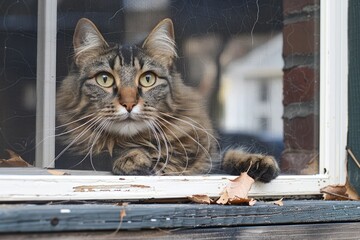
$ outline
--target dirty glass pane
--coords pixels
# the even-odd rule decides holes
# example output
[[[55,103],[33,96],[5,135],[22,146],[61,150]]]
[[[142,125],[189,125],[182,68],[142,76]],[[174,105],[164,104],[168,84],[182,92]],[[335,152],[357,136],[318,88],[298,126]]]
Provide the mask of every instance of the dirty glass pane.
[[[74,30],[78,19],[85,17],[93,21],[108,42],[128,44],[141,42],[158,22],[165,18],[170,18],[174,21],[176,46],[178,51],[177,70],[181,73],[186,84],[197,89],[207,104],[211,119],[218,133],[222,149],[241,146],[252,152],[274,155],[281,166],[283,174],[318,174],[318,167],[319,51],[319,17],[320,7],[318,1],[264,0],[230,0],[226,1],[208,0],[185,1],[181,0],[123,1],[114,0],[100,1],[82,0],[76,1],[62,0],[58,2],[57,43],[57,86],[67,76],[73,55],[72,43]],[[35,99],[36,39],[36,1],[25,1],[15,4],[10,1],[5,7],[1,7],[3,22],[1,26],[1,49],[5,54],[1,59],[3,65],[1,73],[1,104],[9,101],[13,104],[1,109],[1,150],[12,149],[32,164],[34,160],[34,140],[35,104],[28,99]],[[92,162],[88,156],[82,160],[66,150],[66,146],[57,143],[55,164],[57,168],[70,169],[106,170],[106,166]],[[19,22],[23,14],[34,16],[33,28],[28,26],[31,21]],[[14,50],[10,50],[10,44],[17,44]]]
[[[36,108],[36,72],[37,50],[37,1],[1,1],[0,4],[0,159],[6,159],[10,156],[6,150],[10,150],[20,155],[31,164],[35,161],[35,126],[36,120],[35,116]]]

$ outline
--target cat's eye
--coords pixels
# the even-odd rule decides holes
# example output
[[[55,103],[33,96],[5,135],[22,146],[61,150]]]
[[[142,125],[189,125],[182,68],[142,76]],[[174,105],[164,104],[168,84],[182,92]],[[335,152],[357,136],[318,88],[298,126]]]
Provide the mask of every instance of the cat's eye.
[[[111,74],[104,72],[97,74],[95,77],[96,82],[101,86],[107,88],[111,87],[114,83],[115,81],[114,77]]]
[[[154,85],[157,79],[157,77],[155,73],[151,72],[146,72],[142,74],[139,79],[139,84],[144,87],[150,87]]]

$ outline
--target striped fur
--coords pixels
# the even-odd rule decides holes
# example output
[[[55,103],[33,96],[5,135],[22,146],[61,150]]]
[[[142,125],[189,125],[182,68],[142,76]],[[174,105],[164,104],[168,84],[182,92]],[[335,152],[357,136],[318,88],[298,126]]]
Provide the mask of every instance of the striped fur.
[[[195,90],[183,84],[181,77],[175,70],[174,61],[177,57],[172,20],[166,19],[159,23],[140,46],[124,46],[117,44],[108,44],[92,22],[82,18],[77,25],[74,36],[74,67],[60,85],[57,96],[57,105],[59,136],[65,147],[59,154],[69,151],[79,156],[79,161],[87,157],[91,160],[102,155],[102,161],[111,162],[113,174],[158,175],[205,174],[215,170],[224,169],[228,172],[236,174],[248,168],[251,162],[255,169],[269,169],[259,175],[257,170],[254,177],[262,181],[269,181],[278,175],[278,166],[273,158],[261,155],[239,154],[226,155],[221,166],[217,141],[202,98]],[[112,83],[110,87],[102,85],[103,81]]]

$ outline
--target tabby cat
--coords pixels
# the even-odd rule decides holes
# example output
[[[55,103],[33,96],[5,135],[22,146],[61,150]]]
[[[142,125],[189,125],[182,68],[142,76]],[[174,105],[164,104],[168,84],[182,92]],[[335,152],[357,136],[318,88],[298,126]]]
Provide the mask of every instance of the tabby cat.
[[[73,38],[74,53],[74,64],[69,74],[62,82],[58,90],[57,101],[58,122],[62,131],[61,136],[66,150],[71,150],[72,154],[87,157],[91,160],[100,157],[103,162],[111,163],[112,173],[122,175],[179,175],[206,174],[212,172],[224,172],[236,175],[249,169],[249,175],[262,182],[269,182],[279,174],[279,168],[273,157],[259,154],[250,154],[238,149],[226,151],[221,159],[219,152],[218,144],[201,96],[193,89],[183,84],[182,80],[174,65],[177,55],[174,39],[173,22],[169,19],[163,20],[154,28],[142,44],[131,46],[107,43],[94,24],[89,19],[81,19],[77,24]]]

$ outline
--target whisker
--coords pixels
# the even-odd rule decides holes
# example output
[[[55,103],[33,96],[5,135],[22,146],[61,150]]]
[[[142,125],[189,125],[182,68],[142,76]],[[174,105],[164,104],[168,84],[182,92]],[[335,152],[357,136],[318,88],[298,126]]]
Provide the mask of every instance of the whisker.
[[[159,112],[163,115],[179,121],[191,126],[196,136],[196,139],[195,139],[177,125],[172,123],[161,117],[155,115],[155,117],[159,118],[160,119],[159,123],[165,122],[168,124],[173,126],[178,129],[188,137],[194,142],[196,143],[198,148],[196,154],[198,154],[200,148],[202,149],[209,160],[210,166],[209,173],[211,170],[213,165],[212,161],[212,157],[208,150],[200,143],[199,138],[198,131],[197,133],[196,129],[200,130],[206,134],[207,135],[208,145],[208,149],[210,149],[212,144],[210,138],[213,138],[220,149],[220,145],[215,137],[211,134],[203,127],[197,122],[192,119],[188,117],[187,118],[191,121],[195,123],[194,125],[190,122],[180,118],[161,112]],[[172,133],[177,139],[181,144],[187,156],[187,152],[185,147],[182,143],[176,136],[173,132]],[[188,155],[187,157],[187,165],[188,163]],[[168,128],[167,126],[162,124],[164,126]]]
[[[93,162],[93,148],[99,138],[102,131],[102,126],[100,121],[100,123],[93,131],[94,135],[93,133],[90,138],[88,143],[89,147],[89,157],[91,166],[94,171],[96,171],[96,169]],[[90,145],[91,142],[91,147]]]
[[[161,121],[165,122],[170,125],[176,128],[188,137],[201,148],[206,156],[208,157],[210,165],[210,168],[209,173],[212,168],[213,165],[212,160],[211,154],[209,152],[202,144],[198,142],[190,135],[178,126],[177,125],[170,122],[163,118],[158,116],[159,119],[161,119]]]
[[[98,117],[96,118],[90,119],[90,120],[76,127],[64,132],[57,134],[55,134],[55,138],[56,137],[62,136],[77,130],[85,126],[91,121],[96,119],[100,117]]]
[[[92,114],[87,115],[73,121],[60,125],[56,126],[56,130],[58,128],[61,128],[69,125],[80,121],[87,118],[94,116],[96,113],[92,113]]]
[[[187,151],[184,145],[174,132],[168,127],[160,121],[158,119],[157,121],[158,123],[167,129],[168,129],[168,130],[180,144],[182,148],[184,151],[186,159],[186,164],[183,171],[180,173],[184,173],[185,172],[187,168],[189,163],[189,159]]]
[[[81,161],[74,165],[69,168],[74,168],[79,165],[89,156],[90,162],[91,165],[94,171],[97,171],[93,163],[92,155],[93,153],[93,147],[97,141],[98,140],[98,136],[95,140],[95,138],[93,134],[91,135],[85,139],[91,138],[89,139],[89,143],[92,142],[92,146],[88,146],[90,147],[88,152]],[[102,134],[98,132],[99,126],[101,126],[101,124],[99,124],[95,129],[93,132],[97,132],[96,136]],[[103,131],[102,129],[101,131]]]
[[[208,138],[210,136],[216,143],[219,149],[220,149],[220,144],[217,139],[214,135],[208,132],[202,125],[191,118],[186,116],[181,116],[186,118],[190,121],[193,122],[194,124],[192,124],[189,122],[183,119],[176,117],[172,115],[161,112],[158,112],[163,115],[174,119],[182,122],[188,124],[194,128],[195,128],[202,131],[207,134]],[[209,142],[211,142],[209,138],[208,140],[210,146],[211,143]],[[198,128],[197,126],[193,125],[195,124],[199,126]]]
[[[51,165],[63,155],[71,146],[85,135],[86,133],[87,132],[100,121],[102,120],[100,119],[102,118],[98,117],[87,122],[87,123],[91,122],[85,129],[81,131],[79,135],[74,138],[61,152],[56,156],[54,160],[50,163]],[[90,135],[80,142],[77,143],[81,143],[90,137],[92,135]]]
[[[155,124],[151,121],[147,121],[145,122],[151,131],[153,133],[156,140],[157,146],[156,150],[158,151],[158,155],[157,160],[152,170],[153,172],[155,168],[159,162],[161,158],[162,149],[160,140],[159,135],[157,131],[157,128],[152,124]]]
[[[165,161],[162,167],[157,172],[157,174],[165,169],[167,165],[170,158],[169,153],[170,153],[169,148],[169,144],[170,146],[170,148],[173,149],[171,142],[169,140],[164,132],[164,131],[160,125],[155,121],[153,122],[155,129],[157,129],[164,143],[165,148],[166,152],[166,156]],[[158,164],[160,159],[158,159],[158,160],[154,166],[153,168],[153,172],[155,170]]]
[[[79,162],[75,164],[68,168],[70,169],[74,168],[78,166],[84,161],[85,161],[85,159],[89,156],[90,152],[88,152],[83,158],[83,159],[79,161]]]
[[[191,126],[192,127],[194,134],[195,132],[197,142],[199,142],[200,141],[198,132],[197,132],[195,127],[194,125],[187,122],[181,119],[168,114],[162,113],[164,112],[158,112],[168,117],[173,118],[173,119],[178,120],[187,124]],[[199,152],[199,146],[197,146],[197,149],[196,156]],[[208,140],[209,142],[209,137]]]
[[[193,138],[190,134],[186,132],[178,126],[177,125],[172,123],[161,117],[158,117],[158,118],[170,125],[173,126],[178,129],[190,139],[203,149],[204,152],[208,152],[205,147]],[[210,154],[207,155],[210,157]]]

